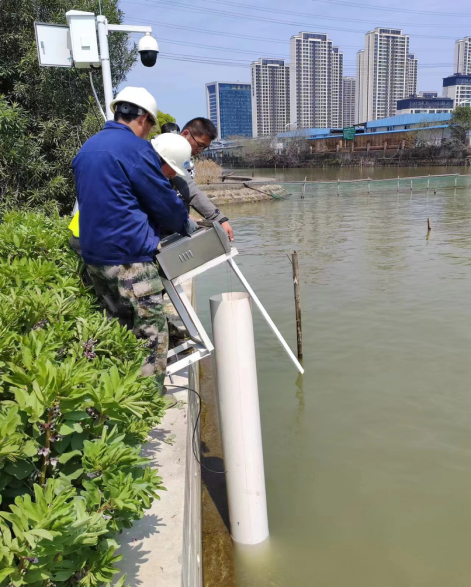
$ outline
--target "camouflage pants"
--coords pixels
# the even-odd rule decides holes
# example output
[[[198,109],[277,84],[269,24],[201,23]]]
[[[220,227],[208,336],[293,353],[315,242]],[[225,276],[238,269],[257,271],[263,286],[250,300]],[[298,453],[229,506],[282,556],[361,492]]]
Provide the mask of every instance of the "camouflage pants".
[[[97,266],[87,265],[87,269],[93,283],[96,294],[110,315],[119,319],[121,323],[131,329],[138,338],[148,339],[151,351],[143,366],[143,374],[147,376],[154,375],[161,391],[164,382],[167,363],[168,341],[168,331],[167,320],[163,304],[163,298],[164,288],[155,263],[148,262],[125,265],[113,266]]]

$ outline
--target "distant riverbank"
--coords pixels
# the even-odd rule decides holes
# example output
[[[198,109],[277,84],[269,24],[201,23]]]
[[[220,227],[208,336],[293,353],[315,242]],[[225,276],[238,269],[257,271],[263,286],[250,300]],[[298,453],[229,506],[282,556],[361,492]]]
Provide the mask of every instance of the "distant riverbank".
[[[415,166],[395,168],[394,167],[349,167],[301,168],[284,168],[280,167],[254,168],[235,169],[237,175],[243,175],[250,178],[253,173],[257,180],[278,183],[305,181],[305,177],[309,181],[327,181],[365,179],[369,178],[374,179],[409,178],[407,177],[446,174],[451,174],[455,173],[469,175],[471,171],[471,167],[455,166]],[[225,174],[234,170],[224,168]],[[203,191],[207,191],[205,186],[201,186]]]

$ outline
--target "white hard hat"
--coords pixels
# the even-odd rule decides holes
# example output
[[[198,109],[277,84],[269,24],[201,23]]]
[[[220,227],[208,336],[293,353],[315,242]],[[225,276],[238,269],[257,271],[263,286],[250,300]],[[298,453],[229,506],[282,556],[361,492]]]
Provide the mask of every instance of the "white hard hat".
[[[170,133],[162,134],[152,139],[151,143],[154,149],[167,164],[175,170],[178,175],[182,176],[186,176],[191,162],[191,156],[192,152],[190,144],[184,137]]]
[[[157,103],[153,96],[144,88],[140,87],[133,87],[129,86],[122,89],[111,103],[110,108],[114,114],[116,104],[120,102],[131,104],[138,107],[137,114],[141,115],[147,113],[151,115],[155,122],[157,122],[158,116],[158,112]]]

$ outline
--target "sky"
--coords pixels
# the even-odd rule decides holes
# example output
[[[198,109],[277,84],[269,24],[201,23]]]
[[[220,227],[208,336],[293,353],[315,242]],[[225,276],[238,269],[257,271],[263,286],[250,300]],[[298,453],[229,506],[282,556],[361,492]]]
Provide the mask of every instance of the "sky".
[[[289,62],[289,38],[301,31],[324,33],[344,52],[344,75],[355,75],[356,52],[364,47],[366,32],[378,26],[400,28],[410,36],[410,50],[419,59],[418,90],[442,91],[442,77],[453,74],[454,50],[455,40],[471,34],[471,8],[468,0],[452,0],[447,2],[433,0],[290,0],[153,0],[121,0],[120,7],[124,13],[124,24],[150,25],[161,49],[157,63],[153,68],[145,68],[139,61],[128,76],[126,85],[144,86],[156,97],[159,109],[174,116],[181,125],[196,116],[206,116],[205,84],[213,81],[250,82],[250,63],[262,57],[284,58]],[[133,40],[138,41],[141,35],[131,35]]]

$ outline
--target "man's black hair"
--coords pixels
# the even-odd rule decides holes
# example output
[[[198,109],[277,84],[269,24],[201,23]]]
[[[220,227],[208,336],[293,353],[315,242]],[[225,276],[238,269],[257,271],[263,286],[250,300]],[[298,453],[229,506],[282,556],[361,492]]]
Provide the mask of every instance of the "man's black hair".
[[[212,121],[206,118],[199,117],[191,120],[185,125],[182,131],[188,130],[195,136],[202,136],[206,135],[212,140],[217,139],[217,130],[215,126]]]
[[[170,122],[163,124],[161,127],[161,134],[172,133],[176,134],[180,134],[180,128],[177,123]]]
[[[133,104],[125,102],[117,102],[115,105],[114,121],[118,122],[123,121],[128,124],[137,119],[138,117],[144,115],[137,113],[139,107],[138,107]],[[148,113],[146,114],[152,118],[152,116]],[[145,112],[142,108],[141,111]]]
[[[124,114],[120,112],[115,112],[114,115],[114,122],[118,122],[122,121],[128,124],[135,120],[140,116],[136,114]]]

